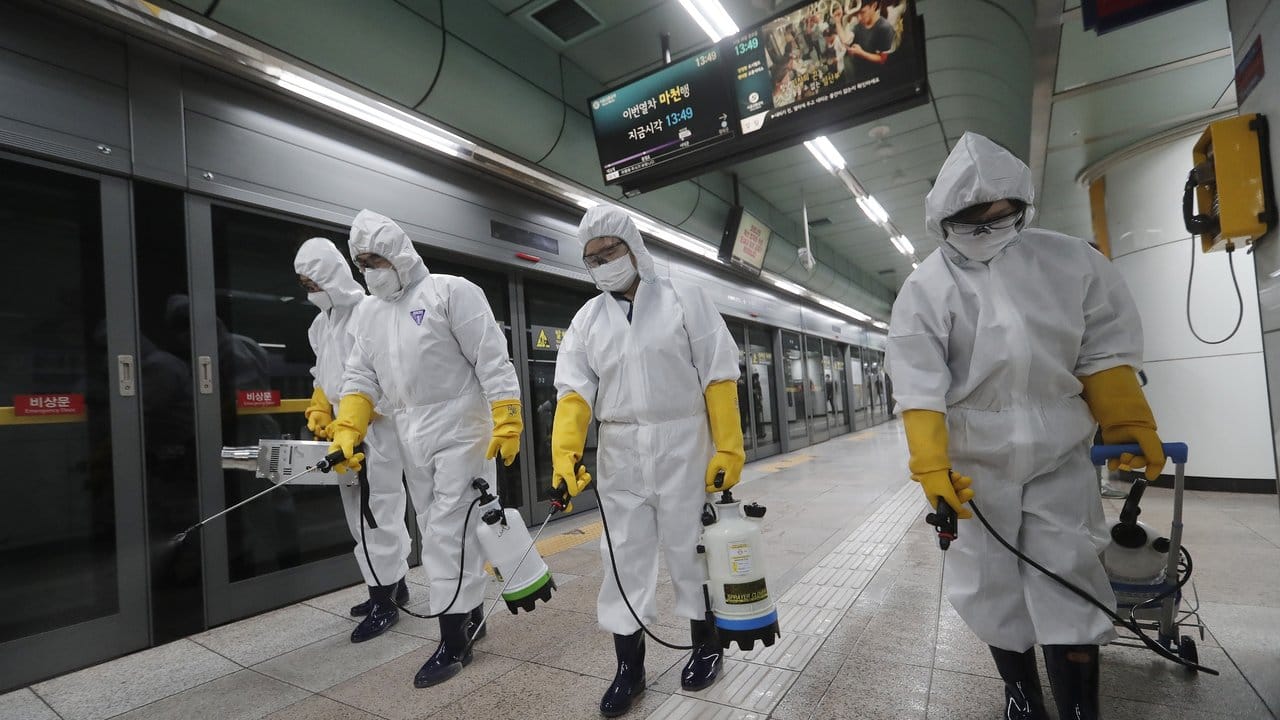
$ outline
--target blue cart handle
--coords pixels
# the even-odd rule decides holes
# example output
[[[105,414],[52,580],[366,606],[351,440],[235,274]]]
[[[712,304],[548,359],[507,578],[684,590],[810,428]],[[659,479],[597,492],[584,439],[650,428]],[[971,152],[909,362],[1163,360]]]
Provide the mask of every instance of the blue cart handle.
[[[1126,453],[1137,455],[1142,455],[1142,450],[1138,444],[1125,444],[1123,445],[1096,445],[1091,448],[1090,454],[1092,462],[1095,466],[1101,466],[1109,460],[1117,458]],[[1188,456],[1188,447],[1186,443],[1164,443],[1163,448],[1167,458],[1177,464],[1185,464]]]

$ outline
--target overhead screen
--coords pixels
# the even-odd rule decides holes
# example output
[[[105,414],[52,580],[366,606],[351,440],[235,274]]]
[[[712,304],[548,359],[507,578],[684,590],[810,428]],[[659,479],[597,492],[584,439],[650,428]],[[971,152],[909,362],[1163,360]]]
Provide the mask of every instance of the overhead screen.
[[[1099,34],[1103,34],[1191,4],[1201,0],[1082,0],[1081,7],[1084,30],[1094,30]]]
[[[619,185],[629,194],[643,192],[784,146],[820,133],[867,121],[926,102],[927,92],[922,20],[915,13],[914,0],[823,0],[799,5],[706,49],[589,100],[604,183]]]

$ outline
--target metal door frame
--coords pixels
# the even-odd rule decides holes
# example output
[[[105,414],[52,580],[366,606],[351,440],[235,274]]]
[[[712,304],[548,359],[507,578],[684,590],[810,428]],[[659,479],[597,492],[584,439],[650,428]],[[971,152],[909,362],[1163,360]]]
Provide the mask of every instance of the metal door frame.
[[[767,395],[775,416],[774,427],[778,437],[766,443],[757,440],[753,448],[747,452],[747,460],[752,461],[782,453],[781,438],[782,432],[777,423],[778,404],[775,396],[776,382],[770,382],[766,377],[761,383],[763,392]],[[742,321],[748,346],[753,343],[754,333],[762,335],[761,346],[769,347],[773,345],[774,329],[768,326]],[[749,402],[750,410],[751,429],[754,433],[759,421],[753,403]],[[748,352],[747,368],[748,372],[747,385],[749,394],[751,392],[750,375],[751,369],[750,356]],[[777,375],[776,354],[771,365],[773,375]]]
[[[119,391],[119,364],[107,367],[108,387],[116,386],[109,403],[116,538],[117,613],[11,640],[0,645],[0,694],[32,682],[147,647],[150,641],[149,562],[143,484],[141,395],[122,396]],[[107,359],[125,355],[133,359],[135,381],[140,374],[133,239],[131,187],[126,179],[0,151],[1,159],[98,181],[103,253],[104,307],[107,323]]]
[[[842,353],[844,358],[845,366],[844,376],[845,384],[844,394],[846,403],[846,414],[849,432],[855,432],[860,429],[856,419],[855,398],[851,381],[852,377],[852,354],[857,346],[850,344],[844,344]]]
[[[188,273],[194,368],[202,355],[211,358],[212,392],[202,393],[195,387],[195,415],[199,504],[201,517],[207,517],[225,508],[225,486],[221,461],[222,437],[215,306],[214,258],[211,215],[214,205],[296,221],[300,219],[256,208],[188,193],[186,197],[187,215]],[[206,624],[211,627],[296,602],[302,599],[362,582],[358,567],[349,553],[237,581],[230,580],[226,522],[219,520],[204,527],[202,545]]]
[[[520,272],[515,274],[514,289],[510,295],[513,303],[512,312],[513,324],[512,333],[513,350],[522,384],[522,404],[524,408],[525,430],[522,434],[521,451],[529,461],[524,464],[526,508],[521,508],[522,514],[530,525],[541,524],[551,511],[550,500],[539,500],[537,492],[538,481],[533,438],[532,375],[532,365],[556,362],[548,360],[530,358],[529,348],[531,326],[527,311],[526,297],[528,274]],[[598,508],[594,493],[584,493],[573,501],[574,508],[572,516]],[[538,276],[533,278],[535,284],[553,286],[557,284],[553,278]],[[588,439],[595,432],[596,420],[592,418],[588,431]],[[519,341],[517,344],[517,327],[519,331]]]
[[[783,452],[788,453],[810,445],[811,441],[808,430],[807,414],[803,419],[805,424],[805,434],[803,438],[792,437],[790,420],[783,418],[785,430],[782,434]],[[775,333],[775,356],[786,362],[785,348],[783,341],[783,333],[790,333],[801,338],[800,348],[801,358],[801,389],[803,393],[804,373],[804,356],[803,333],[779,328]],[[787,370],[784,366],[777,375],[777,386],[780,398],[787,398]]]
[[[810,411],[807,423],[810,439],[810,445],[831,440],[831,424],[826,412],[826,399],[825,376],[812,380],[816,389],[816,382],[823,382],[824,404],[822,408],[824,412],[821,416],[824,427],[820,429],[816,427],[818,415],[816,413],[816,408],[810,408],[806,398],[806,409]],[[802,354],[805,360],[803,365],[807,373],[808,367],[807,363],[808,345],[811,340],[818,344],[818,369],[822,371],[822,361],[827,357],[824,352],[826,340],[818,336],[802,334],[803,349]]]
[[[843,400],[845,420],[843,424],[839,424],[836,420],[829,421],[829,430],[833,439],[852,431],[848,399],[847,369],[848,365],[847,358],[846,343],[835,341],[829,341],[834,350],[831,356],[832,364],[832,374],[833,380],[839,380],[840,384],[837,394],[838,399]],[[840,372],[835,366],[837,361],[843,364],[846,370]],[[840,410],[832,414],[838,419]]]

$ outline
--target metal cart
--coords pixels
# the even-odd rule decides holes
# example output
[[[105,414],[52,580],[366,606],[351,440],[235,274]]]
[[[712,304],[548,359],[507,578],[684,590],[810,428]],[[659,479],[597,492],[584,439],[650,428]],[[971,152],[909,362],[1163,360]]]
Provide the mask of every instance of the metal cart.
[[[1200,640],[1204,641],[1204,626],[1198,613],[1199,603],[1194,584],[1190,582],[1190,565],[1182,565],[1182,519],[1185,484],[1185,467],[1189,447],[1184,443],[1165,443],[1163,447],[1167,458],[1174,463],[1174,500],[1165,573],[1162,583],[1147,585],[1136,585],[1117,581],[1113,578],[1111,583],[1117,599],[1117,609],[1120,614],[1128,614],[1141,629],[1158,631],[1158,643],[1194,664],[1199,662],[1195,639],[1181,630],[1198,631]],[[1091,448],[1091,460],[1095,466],[1102,466],[1126,453],[1141,455],[1141,449],[1136,445],[1098,445]],[[1130,635],[1122,635],[1116,644],[1145,647]],[[1183,586],[1190,589],[1189,608],[1183,609]],[[1180,586],[1179,570],[1186,567],[1185,585]],[[1128,628],[1117,623],[1118,629]]]

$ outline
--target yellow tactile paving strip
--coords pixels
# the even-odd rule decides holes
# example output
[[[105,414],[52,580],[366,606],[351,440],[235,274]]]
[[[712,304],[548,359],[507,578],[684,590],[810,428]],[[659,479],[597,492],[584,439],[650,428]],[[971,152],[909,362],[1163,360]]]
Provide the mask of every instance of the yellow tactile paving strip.
[[[780,459],[764,463],[753,464],[753,469],[758,470],[764,473],[771,473],[803,464],[814,460],[815,456],[807,454],[794,453]]]

